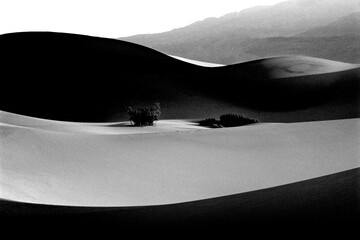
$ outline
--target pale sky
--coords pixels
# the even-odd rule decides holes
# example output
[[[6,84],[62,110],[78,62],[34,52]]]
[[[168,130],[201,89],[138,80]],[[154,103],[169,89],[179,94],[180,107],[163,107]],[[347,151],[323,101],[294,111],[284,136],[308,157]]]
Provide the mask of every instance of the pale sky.
[[[188,25],[196,21],[202,20],[208,17],[219,17],[228,13],[240,11],[243,9],[259,5],[273,5],[286,0],[0,0],[0,34],[12,32],[29,31],[51,31],[73,33],[113,38],[128,36],[137,34],[163,32]]]

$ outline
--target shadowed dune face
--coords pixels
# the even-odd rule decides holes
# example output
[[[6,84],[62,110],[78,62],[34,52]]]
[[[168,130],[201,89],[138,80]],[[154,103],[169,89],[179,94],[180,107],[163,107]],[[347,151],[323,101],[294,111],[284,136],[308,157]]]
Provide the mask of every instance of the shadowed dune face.
[[[194,79],[199,73],[198,69],[191,65],[138,45],[115,40],[75,35],[52,33],[22,33],[4,35],[0,37],[0,48],[6,61],[3,67],[3,84],[9,91],[2,94],[1,109],[29,115],[62,120],[91,121],[106,121],[116,113],[120,111],[125,112],[129,104],[141,104],[145,102],[160,101],[176,102],[192,93],[189,87],[191,78],[185,77],[191,74]]]
[[[234,87],[238,84],[242,87],[235,90],[244,97],[236,99],[254,108],[272,110],[307,109],[319,106],[320,113],[321,109],[328,108],[342,102],[342,104],[347,103],[346,109],[353,112],[354,116],[358,116],[360,88],[360,69],[358,65],[338,62],[328,60],[309,57],[297,56],[290,56],[286,57],[279,57],[260,60],[227,66],[221,69],[223,75],[228,76],[229,81]],[[235,93],[228,96],[233,97]]]
[[[2,85],[5,90],[0,96],[0,109],[11,112],[52,119],[75,121],[112,121],[127,119],[126,109],[129,105],[136,106],[158,102],[162,104],[162,119],[215,117],[226,112],[243,112],[262,121],[296,121],[359,117],[359,92],[360,67],[354,65],[304,57],[289,57],[268,59],[241,64],[219,67],[204,67],[184,62],[142,46],[117,40],[69,34],[41,32],[7,34],[0,36],[0,50],[4,60],[2,70]],[[305,113],[312,114],[303,117]]]
[[[254,67],[260,71],[257,71],[258,74],[267,74],[269,77],[277,79],[280,78],[287,78],[328,73],[345,71],[348,70],[358,68],[358,66],[353,64],[345,63],[322,59],[310,57],[300,56],[288,56],[286,57],[278,57],[266,59],[251,62],[242,65],[245,67],[249,67],[246,65],[254,65],[251,67]]]

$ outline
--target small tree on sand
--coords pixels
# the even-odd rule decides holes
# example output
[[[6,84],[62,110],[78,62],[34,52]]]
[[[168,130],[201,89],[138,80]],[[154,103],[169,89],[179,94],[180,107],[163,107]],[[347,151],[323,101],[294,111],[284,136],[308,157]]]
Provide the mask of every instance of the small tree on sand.
[[[161,110],[160,103],[156,103],[151,106],[144,107],[140,107],[136,109],[131,108],[133,107],[128,107],[128,108],[127,112],[130,118],[128,119],[136,126],[150,126],[154,125],[154,121],[160,120],[159,119],[161,114]]]

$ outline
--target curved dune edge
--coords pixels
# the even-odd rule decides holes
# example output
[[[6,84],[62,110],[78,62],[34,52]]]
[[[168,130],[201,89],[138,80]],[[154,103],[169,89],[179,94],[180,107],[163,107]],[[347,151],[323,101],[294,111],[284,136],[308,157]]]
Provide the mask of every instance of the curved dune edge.
[[[357,220],[360,215],[360,199],[358,194],[360,175],[360,168],[354,169],[317,178],[267,189],[196,201],[158,206],[136,207],[90,207],[54,206],[11,201],[4,199],[0,199],[1,218],[9,225],[12,219],[16,224],[43,223],[55,223],[74,222],[76,226],[92,223],[99,227],[100,225],[117,224],[128,227],[147,226],[145,227],[164,226],[178,227],[187,226],[208,226],[213,223],[219,226],[226,226],[233,225],[239,227],[239,223],[249,225],[262,223],[271,224],[285,223],[291,225],[295,223],[314,223],[317,227],[322,224],[329,228],[329,223],[336,224],[336,228],[345,223],[347,227],[357,224]],[[32,221],[28,221],[29,216]]]
[[[168,55],[168,56],[182,61],[185,62],[195,65],[201,66],[204,67],[218,67],[225,66],[225,65],[217,63],[213,63],[202,61],[190,59],[173,55]]]
[[[355,69],[359,68],[359,64],[354,64],[346,63],[330,60],[318,58],[305,56],[299,56],[296,55],[292,56],[285,56],[271,57],[233,65],[234,66],[245,67],[258,68],[266,72],[269,77],[274,78],[289,78],[303,76],[308,76],[324,74],[341,72]]]
[[[91,134],[80,134],[76,128],[86,128],[86,124],[75,124],[68,132],[56,131],[62,128],[61,123],[31,118],[33,128],[11,125],[11,119],[18,123],[26,123],[28,118],[17,115],[12,115],[0,126],[1,160],[0,176],[1,198],[19,201],[48,204],[87,206],[140,206],[176,203],[228,195],[272,187],[322,176],[355,168],[360,166],[358,146],[360,145],[359,129],[360,119],[355,119],[285,124],[259,124],[229,129],[212,129],[180,132],[174,131],[155,134],[120,134],[124,131],[135,132],[133,127],[105,127],[115,134],[104,134],[100,132]],[[43,122],[48,122],[48,130],[40,129]]]
[[[317,75],[333,73],[343,72],[360,68],[360,64],[354,64],[319,58],[306,56],[297,55],[283,56],[277,56],[259,59],[251,61],[234,64],[226,65],[201,61],[170,55],[168,56],[190,64],[211,68],[216,67],[225,67],[229,66],[236,67],[243,67],[258,68],[263,71],[267,72],[268,77],[275,78],[289,78],[296,77]]]
[[[72,133],[87,134],[110,135],[139,134],[159,133],[174,132],[193,130],[208,129],[208,128],[199,126],[195,121],[185,120],[162,120],[156,121],[154,126],[144,127],[135,127],[128,121],[101,123],[76,122],[58,121],[26,116],[0,110],[0,126],[9,127],[15,127],[45,131],[57,133]]]

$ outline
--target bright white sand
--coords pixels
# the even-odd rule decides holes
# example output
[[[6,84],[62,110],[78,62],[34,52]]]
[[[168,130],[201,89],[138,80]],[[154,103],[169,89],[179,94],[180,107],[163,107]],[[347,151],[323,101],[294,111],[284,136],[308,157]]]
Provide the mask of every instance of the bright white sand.
[[[127,127],[119,123],[119,127],[102,124],[67,123],[30,118],[0,111],[0,198],[22,201],[51,204],[95,206],[126,206],[164,204],[209,198],[271,187],[313,178],[355,168],[360,166],[360,133],[360,119],[285,124],[259,124],[235,128],[217,129],[202,129],[184,121],[160,121],[155,128],[140,128]]]
[[[169,56],[182,61],[192,64],[205,67],[216,67],[225,66],[222,64],[206,62],[195,60],[185,58],[172,55],[169,55]]]
[[[71,122],[57,121],[35,118],[11,113],[0,111],[0,126],[14,126],[45,131],[65,133],[77,133],[106,135],[108,134],[112,135],[135,134],[151,133],[170,132],[175,132],[194,129],[208,129],[200,126],[194,122],[183,120],[166,120],[156,121],[154,126],[144,127],[136,127],[132,126],[131,122],[94,123],[87,123]]]

